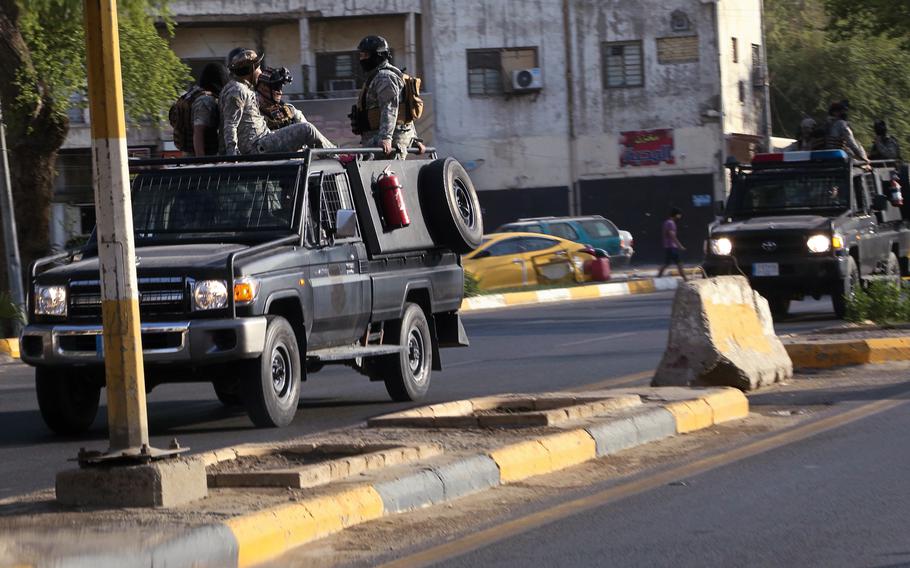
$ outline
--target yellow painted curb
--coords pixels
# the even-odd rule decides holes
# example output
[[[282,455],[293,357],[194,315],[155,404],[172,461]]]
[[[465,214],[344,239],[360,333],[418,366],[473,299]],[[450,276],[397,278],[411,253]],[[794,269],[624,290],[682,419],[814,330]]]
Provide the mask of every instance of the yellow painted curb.
[[[530,291],[528,292],[522,292],[508,293],[503,295],[506,305],[516,305],[537,303],[538,299],[537,291]]]
[[[722,391],[707,394],[702,399],[712,410],[712,420],[713,424],[717,424],[747,417],[749,413],[749,405],[747,397],[739,390],[734,388],[729,388]]]
[[[859,340],[839,340],[827,342],[795,343],[784,344],[795,369],[806,368],[828,368],[857,365],[884,363],[891,361],[910,361],[910,337],[899,337],[897,338],[874,338]]]
[[[380,495],[370,486],[361,486],[332,495],[280,506],[227,520],[224,524],[232,531],[238,544],[238,567],[253,566],[275,558],[293,548],[356,524],[382,517],[383,505]]]
[[[500,483],[508,483],[517,481],[537,475],[541,475],[552,471],[548,450],[537,440],[533,440],[510,445],[490,452],[489,455],[497,465],[500,471]]]
[[[573,300],[596,299],[602,297],[600,289],[595,285],[589,285],[571,289],[570,290],[570,295]]]
[[[576,430],[545,437],[537,441],[548,451],[551,471],[555,471],[585,462],[596,457],[596,442],[586,430]]]
[[[5,338],[0,340],[0,353],[4,353],[14,358],[20,358],[20,346],[18,338]]]
[[[653,278],[648,280],[635,280],[627,282],[630,294],[652,293],[656,290]]]

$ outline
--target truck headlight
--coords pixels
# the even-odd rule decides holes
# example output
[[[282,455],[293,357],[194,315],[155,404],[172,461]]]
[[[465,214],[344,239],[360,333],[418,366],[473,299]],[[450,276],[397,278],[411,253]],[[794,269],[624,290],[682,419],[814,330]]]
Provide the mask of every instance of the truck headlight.
[[[814,235],[807,240],[807,245],[810,251],[814,253],[821,253],[828,252],[831,248],[831,239],[825,235]]]
[[[258,293],[259,287],[259,282],[257,279],[246,277],[235,280],[233,293],[235,305],[244,305],[252,303],[255,299]]]
[[[222,280],[204,280],[195,282],[193,289],[194,310],[206,310],[221,309],[226,307],[228,303],[228,292],[226,282]]]
[[[61,285],[53,285],[51,286],[37,286],[35,290],[35,315],[67,316],[67,291],[65,286]]]
[[[711,252],[718,256],[728,256],[732,253],[733,247],[733,242],[728,238],[723,237],[719,238],[712,238],[710,241]]]

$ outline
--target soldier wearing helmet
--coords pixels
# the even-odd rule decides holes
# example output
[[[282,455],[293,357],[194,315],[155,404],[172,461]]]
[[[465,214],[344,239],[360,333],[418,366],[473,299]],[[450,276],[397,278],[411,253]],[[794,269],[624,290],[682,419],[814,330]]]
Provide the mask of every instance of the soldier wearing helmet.
[[[320,148],[331,148],[336,147],[310,123],[292,124],[275,132],[270,130],[260,110],[258,100],[254,88],[262,74],[261,65],[263,57],[254,50],[238,48],[231,52],[228,65],[232,79],[224,88],[219,99],[221,111],[225,152],[229,155],[281,152],[296,152],[305,147]]]
[[[827,132],[825,144],[825,149],[839,149],[845,151],[857,161],[868,164],[869,160],[864,149],[856,140],[853,132],[847,121],[849,108],[848,100],[831,103],[829,108],[826,128]]]
[[[404,86],[403,72],[391,64],[392,59],[388,43],[383,37],[371,35],[363,38],[358,45],[360,64],[366,74],[364,84],[352,114],[353,133],[361,135],[361,144],[366,147],[381,147],[386,156],[404,159],[407,154],[407,150],[417,139],[414,122],[404,122],[398,113]]]
[[[875,135],[870,154],[871,159],[876,160],[901,160],[901,151],[899,143],[896,138],[888,133],[887,125],[884,119],[879,119],[874,122],[873,127]]]
[[[257,94],[260,110],[270,130],[276,130],[294,124],[307,122],[301,111],[296,108],[290,103],[283,101],[283,87],[293,81],[290,71],[285,67],[274,68],[266,67],[262,72],[257,83]]]

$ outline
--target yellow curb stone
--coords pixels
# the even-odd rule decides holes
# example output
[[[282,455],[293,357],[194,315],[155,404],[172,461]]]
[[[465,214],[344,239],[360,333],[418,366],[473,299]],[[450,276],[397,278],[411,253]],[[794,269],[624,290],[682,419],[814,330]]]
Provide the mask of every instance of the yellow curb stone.
[[[593,438],[584,430],[577,430],[549,436],[539,440],[540,444],[549,452],[550,471],[555,471],[585,462],[596,457],[596,444]]]
[[[510,445],[493,451],[488,454],[495,462],[499,468],[501,483],[509,483],[550,472],[550,459],[548,450],[537,441],[528,441]]]
[[[742,392],[737,389],[729,388],[721,391],[709,393],[704,396],[702,400],[709,405],[712,411],[712,420],[713,424],[717,424],[733,420],[744,418],[749,415],[749,407],[748,400]]]
[[[530,291],[528,292],[517,292],[504,294],[504,300],[507,305],[517,305],[537,303],[538,300],[537,291]]]

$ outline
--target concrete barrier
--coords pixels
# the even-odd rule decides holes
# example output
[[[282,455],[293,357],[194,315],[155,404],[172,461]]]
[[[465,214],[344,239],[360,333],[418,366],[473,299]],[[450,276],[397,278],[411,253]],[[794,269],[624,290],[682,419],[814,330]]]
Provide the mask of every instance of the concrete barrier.
[[[789,355],[774,331],[768,302],[753,290],[743,276],[722,276],[681,284],[677,291],[673,306],[668,345],[660,365],[652,382],[652,386],[730,386],[745,390],[751,390],[792,377],[793,367]]]

